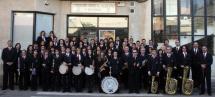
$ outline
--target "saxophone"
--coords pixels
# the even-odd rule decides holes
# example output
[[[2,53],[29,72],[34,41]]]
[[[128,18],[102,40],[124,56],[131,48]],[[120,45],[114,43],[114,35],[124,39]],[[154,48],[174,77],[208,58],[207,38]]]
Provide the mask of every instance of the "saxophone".
[[[172,67],[168,67],[167,70],[167,75],[166,79],[165,92],[168,94],[176,94],[177,90],[177,80],[173,78],[171,78],[173,68],[172,70]]]
[[[151,91],[153,94],[157,93],[158,89],[158,83],[159,82],[155,81],[155,76],[152,76]]]
[[[187,66],[185,66],[183,70],[183,74],[182,85],[182,93],[186,95],[191,95],[193,91],[193,80],[188,78],[187,79],[188,72],[189,74],[189,69],[191,69]]]

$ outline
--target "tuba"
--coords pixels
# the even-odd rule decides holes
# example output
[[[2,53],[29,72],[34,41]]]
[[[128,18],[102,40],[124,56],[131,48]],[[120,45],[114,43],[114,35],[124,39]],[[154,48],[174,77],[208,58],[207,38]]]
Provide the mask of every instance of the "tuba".
[[[165,88],[165,92],[168,94],[176,94],[177,90],[177,80],[173,78],[171,78],[173,68],[172,67],[168,67],[167,70],[166,83]]]
[[[153,94],[156,94],[158,90],[158,83],[159,82],[155,81],[155,76],[152,76],[151,91]]]
[[[182,83],[182,93],[186,95],[191,95],[193,91],[193,80],[188,78],[187,78],[189,71],[190,68],[187,66],[185,66],[183,70],[183,74]]]

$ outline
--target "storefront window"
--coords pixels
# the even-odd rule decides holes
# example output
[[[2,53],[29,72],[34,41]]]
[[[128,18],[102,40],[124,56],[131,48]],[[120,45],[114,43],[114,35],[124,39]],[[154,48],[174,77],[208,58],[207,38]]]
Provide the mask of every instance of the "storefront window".
[[[180,41],[181,45],[185,45],[191,43],[192,41],[192,36],[180,36]]]
[[[128,26],[128,19],[126,16],[125,18],[119,17],[100,17],[99,20],[99,27],[110,27],[119,28],[119,27],[123,28]]]
[[[69,17],[69,27],[97,27],[97,17]]]

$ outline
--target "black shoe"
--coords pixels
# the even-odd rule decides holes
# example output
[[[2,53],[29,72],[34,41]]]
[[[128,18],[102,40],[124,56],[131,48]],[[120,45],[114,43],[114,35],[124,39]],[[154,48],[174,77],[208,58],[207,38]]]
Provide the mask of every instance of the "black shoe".
[[[148,91],[148,94],[151,94],[151,91]]]
[[[204,92],[200,92],[199,95],[204,95]]]
[[[212,93],[208,93],[208,96],[212,96]]]
[[[8,88],[2,88],[2,90],[6,90]]]
[[[10,88],[10,90],[14,90],[14,88]]]
[[[92,93],[93,91],[92,90],[88,90],[88,93]]]

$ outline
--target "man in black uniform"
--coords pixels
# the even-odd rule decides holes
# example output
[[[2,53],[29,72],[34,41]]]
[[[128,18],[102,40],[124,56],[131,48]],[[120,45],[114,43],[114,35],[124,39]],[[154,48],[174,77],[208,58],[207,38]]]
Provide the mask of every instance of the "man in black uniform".
[[[149,93],[153,92],[151,90],[152,79],[152,76],[155,76],[155,82],[156,80],[159,84],[159,78],[161,66],[160,62],[159,57],[158,57],[155,49],[152,49],[151,55],[148,57],[148,61],[147,64],[148,64],[147,68],[148,66],[147,70],[148,74],[147,72],[148,76],[148,80],[150,84],[148,84],[149,89],[148,93]],[[158,87],[161,87],[159,85],[158,83]],[[158,91],[157,92],[158,94]]]
[[[147,73],[147,69],[148,69],[146,64],[148,59],[148,56],[147,56],[145,51],[147,50],[143,47],[140,49],[140,54],[138,56],[138,61],[140,62],[141,66],[141,76],[142,74],[141,78],[141,82],[144,82],[142,83],[144,88],[148,87],[147,86],[147,80],[143,80],[148,77]]]
[[[200,48],[199,47],[198,43],[196,42],[193,43],[193,48],[192,48],[190,53],[191,55],[191,66],[192,74],[192,78],[194,81],[194,87],[199,87],[201,82],[200,76],[198,75],[201,75],[201,72],[198,71],[201,71],[200,60],[200,56],[202,52]]]
[[[207,47],[205,46],[202,47],[202,52],[200,56],[201,61],[200,62],[202,71],[201,84],[201,90],[200,94],[204,94],[205,90],[205,80],[206,78],[207,87],[207,91],[209,96],[213,95],[212,94],[211,89],[211,66],[213,62],[213,58],[211,54],[209,53],[208,52]]]
[[[134,93],[132,92],[139,93],[140,85],[140,77],[141,65],[139,61],[138,60],[138,53],[136,49],[133,49],[132,52],[132,57],[129,62],[128,67],[129,72],[128,76],[129,88],[129,93]]]
[[[27,56],[26,51],[23,50],[21,54],[20,62],[20,66],[18,70],[20,73],[19,86],[20,90],[27,90],[28,88],[28,83],[30,79],[29,76],[30,78],[30,72],[29,74],[30,66],[29,68],[30,64],[30,61],[28,57]]]
[[[7,43],[8,47],[4,48],[2,53],[3,67],[3,86],[2,90],[6,90],[8,87],[8,80],[9,82],[9,88],[12,90],[14,90],[14,74],[15,68],[14,63],[16,59],[16,53],[13,47],[12,46],[12,42],[10,39]]]

